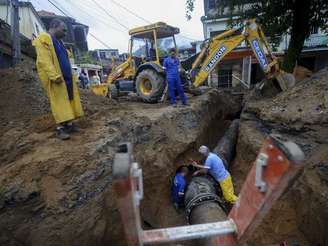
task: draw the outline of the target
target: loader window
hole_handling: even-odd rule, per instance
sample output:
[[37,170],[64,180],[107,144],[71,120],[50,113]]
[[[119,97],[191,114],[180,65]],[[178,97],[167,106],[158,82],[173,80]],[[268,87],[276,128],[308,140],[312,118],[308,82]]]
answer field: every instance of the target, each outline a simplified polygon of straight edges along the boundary
[[132,43],[132,56],[135,57],[140,57],[138,58],[144,57],[146,61],[152,61],[156,60],[156,51],[154,43],[154,40],[145,38],[133,38]]
[[157,40],[159,53],[159,57],[164,57],[168,55],[171,48],[175,48],[175,45],[173,37],[172,36],[170,37],[160,38]]
[[152,45],[152,43],[150,39],[148,39],[134,38],[132,41],[132,55],[136,57],[142,57],[142,56],[146,58],[150,56],[149,53],[149,51]]

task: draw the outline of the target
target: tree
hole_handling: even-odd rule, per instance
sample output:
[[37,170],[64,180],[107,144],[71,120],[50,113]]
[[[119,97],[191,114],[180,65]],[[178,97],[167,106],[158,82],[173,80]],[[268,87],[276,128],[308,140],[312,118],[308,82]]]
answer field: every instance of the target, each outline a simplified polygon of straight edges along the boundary
[[[286,33],[290,35],[290,40],[287,51],[284,57],[283,66],[287,72],[292,72],[303,47],[305,41],[311,33],[312,28],[317,28],[319,27],[324,30],[327,30],[328,24],[328,0],[247,0],[216,0],[217,7],[221,13],[224,9],[228,9],[230,18],[230,24],[232,25],[243,22],[245,19],[258,18],[263,28],[265,33],[270,39],[275,44],[279,43],[281,36]],[[186,0],[187,18],[190,18],[194,5],[195,0]],[[237,12],[240,17],[237,21],[232,18]]]

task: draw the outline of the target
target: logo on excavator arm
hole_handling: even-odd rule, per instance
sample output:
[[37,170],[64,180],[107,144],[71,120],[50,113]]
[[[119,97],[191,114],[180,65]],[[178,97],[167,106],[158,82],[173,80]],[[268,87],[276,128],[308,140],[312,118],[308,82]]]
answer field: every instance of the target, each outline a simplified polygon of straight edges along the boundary
[[257,39],[253,39],[255,40],[252,40],[252,44],[258,59],[263,69],[266,70],[266,69],[268,65],[268,63],[265,55]]
[[221,46],[223,47],[220,47],[213,57],[209,62],[204,69],[207,72],[211,71],[211,70],[221,58],[223,56],[227,49],[225,46]]

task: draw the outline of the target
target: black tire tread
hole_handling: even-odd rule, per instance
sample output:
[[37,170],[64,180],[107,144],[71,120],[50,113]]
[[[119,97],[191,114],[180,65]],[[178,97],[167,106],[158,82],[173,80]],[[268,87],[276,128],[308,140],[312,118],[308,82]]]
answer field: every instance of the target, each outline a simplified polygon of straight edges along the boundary
[[[165,88],[165,85],[163,76],[151,69],[145,69],[139,73],[136,79],[136,87],[137,95],[145,102],[150,103],[154,103],[158,102],[161,98]],[[144,95],[140,89],[139,86],[143,78],[144,78],[146,77],[151,81],[152,85],[152,91],[150,95]]]

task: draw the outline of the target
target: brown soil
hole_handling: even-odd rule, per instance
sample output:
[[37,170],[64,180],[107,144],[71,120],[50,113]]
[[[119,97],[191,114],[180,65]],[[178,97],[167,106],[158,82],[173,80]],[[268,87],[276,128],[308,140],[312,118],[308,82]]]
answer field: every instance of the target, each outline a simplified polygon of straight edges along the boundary
[[249,241],[249,245],[270,245],[283,240],[289,240],[292,245],[328,245],[327,229],[328,223],[328,166],[327,162],[328,152],[328,144],[327,140],[328,132],[328,68],[301,82],[295,87],[278,95],[272,99],[252,100],[247,102],[242,114],[239,138],[237,148],[237,156],[235,165],[232,170],[233,176],[239,190],[246,175],[256,157],[262,141],[269,133],[278,133],[286,136],[300,145],[306,155],[305,168],[301,176],[290,190],[283,196],[260,226],[253,239]]
[[[30,78],[20,71],[19,77],[28,79],[30,86],[26,90],[22,90],[21,80],[16,79],[17,73],[14,69],[3,72],[10,81],[7,91],[0,90],[0,97],[2,121],[0,144],[1,161],[0,172],[0,245],[125,245],[124,237],[114,195],[111,190],[113,157],[118,143],[122,141],[131,141],[134,145],[134,155],[144,171],[145,198],[142,203],[142,217],[147,227],[154,228],[185,224],[185,217],[183,213],[176,213],[170,201],[170,191],[171,179],[178,165],[185,162],[187,156],[203,143],[213,145],[224,131],[229,122],[240,109],[238,104],[233,101],[229,95],[213,90],[203,95],[189,99],[191,107],[174,109],[165,104],[153,105],[135,102],[121,101],[117,102],[95,96],[87,92],[82,92],[82,101],[87,115],[76,122],[82,130],[68,141],[61,141],[55,138],[53,130],[55,126],[47,107],[47,100],[42,94],[33,94],[37,91],[43,93],[35,76]],[[32,102],[24,97],[24,92],[30,88],[36,105],[45,105],[34,111],[30,109]],[[14,91],[10,101],[3,95],[8,91]],[[13,109],[19,109],[18,113]]]
[[[95,96],[86,91],[80,92],[86,115],[75,123],[83,130],[68,141],[63,142],[55,138],[53,130],[55,125],[49,111],[47,99],[31,66],[24,66],[18,69],[1,71],[0,96],[1,121],[0,138],[0,245],[83,245],[126,245],[120,219],[111,185],[113,157],[118,143],[122,141],[131,141],[134,146],[134,155],[144,171],[145,197],[141,205],[142,218],[147,229],[186,224],[184,213],[176,213],[170,202],[170,191],[171,179],[177,167],[182,164],[186,164],[190,157],[197,158],[195,151],[200,144],[207,144],[213,147],[229,124],[240,110],[240,106],[230,95],[214,90],[203,95],[190,98],[190,107],[173,109],[166,104],[147,104],[122,100],[118,102]],[[267,245],[277,243],[287,239],[300,245],[327,245],[328,197],[327,150],[328,100],[327,96],[328,72],[324,71],[300,83],[294,88],[271,99],[251,100],[247,102],[241,117],[241,123],[235,163],[231,171],[238,192],[264,138],[268,133],[276,132],[286,135],[299,144],[306,154],[306,166],[302,175],[291,189],[278,202],[250,241],[248,245]]]

